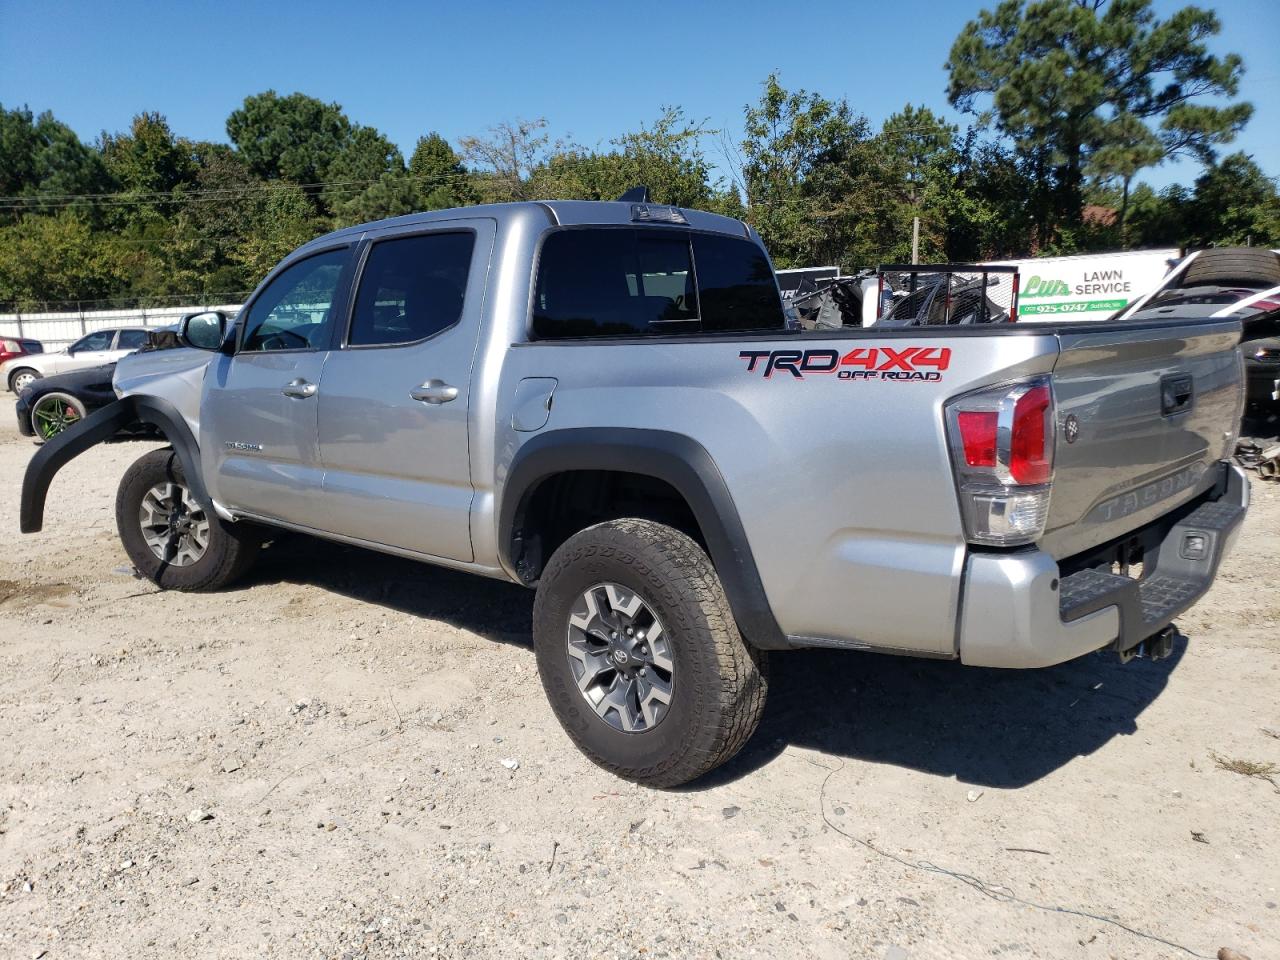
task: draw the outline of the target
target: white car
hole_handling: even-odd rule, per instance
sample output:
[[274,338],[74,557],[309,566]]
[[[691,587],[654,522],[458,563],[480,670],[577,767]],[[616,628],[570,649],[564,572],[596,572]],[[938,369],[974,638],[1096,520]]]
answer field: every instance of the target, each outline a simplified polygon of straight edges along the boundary
[[0,364],[0,379],[13,393],[19,393],[37,379],[61,373],[112,363],[146,345],[149,332],[143,328],[114,328],[93,331],[60,352],[22,355]]

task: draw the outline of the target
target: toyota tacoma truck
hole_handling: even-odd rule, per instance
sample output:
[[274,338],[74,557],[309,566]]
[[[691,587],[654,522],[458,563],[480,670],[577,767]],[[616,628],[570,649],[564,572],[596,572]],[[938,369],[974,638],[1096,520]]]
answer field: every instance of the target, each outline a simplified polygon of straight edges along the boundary
[[113,380],[118,399],[42,447],[29,465],[22,492],[21,529],[40,530],[48,485],[61,464],[138,420],[162,432],[170,447],[143,455],[122,477],[115,508],[122,544],[137,571],[165,589],[217,590],[241,575],[276,528],[298,531],[536,588],[532,630],[539,675],[559,721],[585,755],[618,775],[658,787],[685,783],[732,757],[754,732],[766,700],[769,653],[813,646],[945,658],[985,667],[1037,668],[1109,648],[1122,658],[1169,653],[1173,620],[1206,592],[1241,526],[1249,495],[1244,473],[1229,462],[1244,399],[1239,321],[1226,317],[1082,326],[1034,323],[799,331],[788,328],[771,263],[756,232],[736,219],[646,203],[571,201],[484,206],[418,214],[337,231],[286,256],[242,307],[234,326],[216,312],[186,317],[179,333],[189,348],[123,358]]

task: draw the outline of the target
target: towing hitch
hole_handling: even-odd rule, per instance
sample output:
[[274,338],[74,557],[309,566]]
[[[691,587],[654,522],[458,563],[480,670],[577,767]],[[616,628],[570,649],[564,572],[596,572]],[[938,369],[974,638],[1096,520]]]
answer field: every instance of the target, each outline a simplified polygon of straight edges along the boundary
[[1178,634],[1176,627],[1169,625],[1132,647],[1119,651],[1119,659],[1122,664],[1128,663],[1136,657],[1144,657],[1154,662],[1169,657],[1172,653],[1173,643]]

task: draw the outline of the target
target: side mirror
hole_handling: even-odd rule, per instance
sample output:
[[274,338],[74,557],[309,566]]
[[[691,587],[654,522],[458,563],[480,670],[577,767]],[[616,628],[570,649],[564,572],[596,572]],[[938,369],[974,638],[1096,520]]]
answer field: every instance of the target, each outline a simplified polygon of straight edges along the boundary
[[197,349],[212,351],[217,350],[222,342],[227,326],[227,316],[220,311],[208,311],[184,316],[178,326],[178,339],[183,345]]

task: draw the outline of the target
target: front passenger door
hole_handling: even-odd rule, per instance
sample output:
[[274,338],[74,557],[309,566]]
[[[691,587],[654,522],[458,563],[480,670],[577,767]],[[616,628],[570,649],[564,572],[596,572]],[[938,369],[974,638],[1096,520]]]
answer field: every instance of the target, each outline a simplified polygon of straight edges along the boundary
[[64,372],[98,366],[111,361],[110,354],[116,331],[108,329],[96,331],[87,335],[67,348],[65,357],[56,359],[53,372]]
[[339,313],[345,313],[352,247],[346,245],[297,259],[275,275],[242,311],[238,347],[233,357],[219,356],[206,376],[201,423],[201,450],[206,482],[215,499],[237,512],[323,530],[322,475],[317,446],[317,390]]

